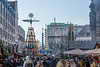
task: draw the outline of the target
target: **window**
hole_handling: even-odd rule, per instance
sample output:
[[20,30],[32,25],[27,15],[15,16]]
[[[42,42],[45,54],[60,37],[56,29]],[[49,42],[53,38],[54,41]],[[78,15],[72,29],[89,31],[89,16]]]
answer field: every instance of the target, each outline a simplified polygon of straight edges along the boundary
[[8,39],[10,39],[10,36],[8,32]]
[[86,33],[86,36],[90,36],[90,33]]
[[2,4],[1,6],[1,16],[2,14]]
[[2,25],[2,17],[0,17],[0,22]]
[[0,15],[1,13],[1,4],[0,6]]
[[6,11],[6,19],[7,21],[7,16],[8,14],[6,9]]
[[0,35],[2,35],[2,29],[0,27]]
[[3,26],[5,26],[5,20],[3,20]]
[[6,27],[5,25],[6,29],[7,28],[7,24],[9,23],[5,22]]
[[5,9],[3,7],[3,15],[5,18]]
[[65,33],[64,36],[67,36]]
[[7,39],[7,32],[5,32],[5,36]]
[[5,36],[5,31],[3,29],[3,36]]

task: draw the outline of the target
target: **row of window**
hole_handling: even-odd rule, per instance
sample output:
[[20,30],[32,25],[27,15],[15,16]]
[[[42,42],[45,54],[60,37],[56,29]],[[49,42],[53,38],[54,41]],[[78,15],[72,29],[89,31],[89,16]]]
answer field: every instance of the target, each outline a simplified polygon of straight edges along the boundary
[[15,41],[15,37],[8,33],[4,30],[2,31],[1,27],[0,30],[0,35],[4,35],[2,36],[4,37],[11,40],[11,41]]
[[3,26],[3,30],[4,28],[6,30],[7,28],[9,33],[11,31],[12,34],[15,34],[15,30],[14,27],[11,27],[13,26],[8,23],[3,19],[2,18],[1,16],[0,18],[0,22]]
[[12,14],[11,16],[11,13],[8,12],[7,8],[3,7],[2,6],[1,4],[0,7],[0,13],[11,25],[15,27],[15,18]]
[[58,39],[55,38],[51,39],[53,38],[48,38],[48,43],[51,44],[58,44],[62,42],[65,43],[67,43],[67,38],[63,38],[63,40],[60,39],[62,38],[56,38]]

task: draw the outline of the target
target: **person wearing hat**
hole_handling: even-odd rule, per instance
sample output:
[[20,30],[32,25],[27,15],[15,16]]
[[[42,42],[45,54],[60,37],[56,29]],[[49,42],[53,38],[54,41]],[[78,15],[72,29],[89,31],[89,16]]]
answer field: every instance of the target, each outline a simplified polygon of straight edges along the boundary
[[29,56],[26,56],[26,60],[23,65],[23,67],[34,67],[34,66],[33,62]]
[[72,67],[76,67],[76,65],[73,59],[71,59],[70,66]]

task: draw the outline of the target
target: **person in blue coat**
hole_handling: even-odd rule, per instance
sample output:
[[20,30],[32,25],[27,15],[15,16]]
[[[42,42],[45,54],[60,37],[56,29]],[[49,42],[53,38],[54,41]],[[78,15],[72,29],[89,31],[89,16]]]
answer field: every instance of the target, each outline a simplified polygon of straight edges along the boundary
[[23,67],[24,61],[24,59],[21,59],[21,61],[20,66]]

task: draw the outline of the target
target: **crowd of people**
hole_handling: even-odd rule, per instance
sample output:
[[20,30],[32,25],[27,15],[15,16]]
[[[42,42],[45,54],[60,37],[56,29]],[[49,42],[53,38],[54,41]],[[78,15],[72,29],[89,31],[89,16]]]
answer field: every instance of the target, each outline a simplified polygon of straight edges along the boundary
[[59,59],[61,60],[57,63],[56,67],[100,67],[100,62],[97,56],[93,56],[95,57],[91,56],[91,57],[89,56],[87,57],[75,57],[72,59],[67,60],[69,59],[67,59],[63,60],[65,59]]
[[51,57],[43,58],[30,58],[30,56],[28,56],[20,58],[12,58],[12,56],[9,56],[9,57],[5,59],[4,63],[4,67],[56,67],[57,61],[55,58],[49,58]]
[[57,59],[53,57],[43,58],[30,58],[30,56],[26,56],[26,58],[23,58],[25,57],[15,59],[10,56],[9,57],[5,59],[4,63],[4,67],[100,67],[100,63],[98,57],[97,56],[93,57],[74,57],[70,59]]

